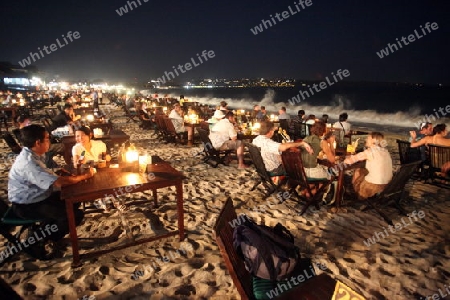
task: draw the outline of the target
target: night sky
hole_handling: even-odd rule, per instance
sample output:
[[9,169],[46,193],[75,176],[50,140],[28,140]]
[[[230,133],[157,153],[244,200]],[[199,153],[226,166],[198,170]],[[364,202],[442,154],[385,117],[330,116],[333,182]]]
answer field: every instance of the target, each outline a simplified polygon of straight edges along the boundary
[[[400,81],[450,84],[449,57],[450,50],[449,17],[449,1],[417,0],[403,1],[331,0],[323,1],[313,0],[311,5],[256,35],[249,30],[278,13],[296,9],[296,2],[291,0],[247,1],[185,1],[175,0],[155,1],[135,0],[138,7],[121,16],[115,11],[128,3],[124,0],[94,1],[11,1],[0,9],[0,61],[9,61],[14,64],[28,57],[30,52],[36,52],[45,45],[50,46],[58,37],[63,45],[62,35],[70,31],[80,33],[80,37],[33,63],[41,70],[51,74],[58,74],[60,79],[97,79],[135,81],[141,82],[160,77],[167,71],[173,71],[172,67],[189,62],[204,50],[214,50],[215,57],[180,76],[176,80],[185,81],[195,78],[265,78],[286,77],[302,79],[320,79],[339,69],[349,69],[351,76],[346,80],[391,81]],[[381,59],[375,53],[396,42],[394,39],[413,34],[416,29],[423,37]],[[419,27],[427,22],[436,22],[440,27],[424,36]]]

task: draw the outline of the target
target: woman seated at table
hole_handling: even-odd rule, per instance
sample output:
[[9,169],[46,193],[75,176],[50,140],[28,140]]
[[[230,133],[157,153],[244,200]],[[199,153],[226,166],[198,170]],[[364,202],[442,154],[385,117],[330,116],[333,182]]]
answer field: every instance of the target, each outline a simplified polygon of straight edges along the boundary
[[417,147],[419,147],[423,145],[434,144],[439,146],[450,147],[450,139],[446,137],[448,133],[447,129],[446,128],[446,124],[437,124],[433,129],[433,135],[431,136],[427,136],[418,141],[416,141],[416,132],[414,131],[411,132],[411,138],[412,136],[411,145],[412,148]]
[[319,179],[330,178],[330,175],[327,171],[327,167],[322,165],[318,164],[317,159],[320,154],[331,163],[335,163],[335,157],[333,145],[333,137],[327,136],[327,139],[323,139],[324,134],[326,130],[326,124],[321,121],[316,121],[311,127],[311,135],[307,136],[303,141],[307,143],[311,146],[314,151],[313,154],[302,152],[302,159],[305,170],[306,176],[309,178],[315,178]]
[[[90,128],[86,126],[82,126],[77,128],[75,132],[76,145],[73,146],[72,151],[74,167],[76,168],[78,163],[84,164],[89,161],[98,162],[102,157],[102,153],[106,153],[106,145],[101,141],[91,140],[92,134]],[[106,161],[110,161],[111,157],[109,155],[105,155]]]
[[382,133],[377,132],[373,132],[368,135],[366,142],[367,149],[364,151],[346,158],[344,161],[345,164],[353,164],[358,161],[366,161],[366,165],[365,168],[359,168],[355,170],[353,177],[352,184],[359,199],[361,200],[369,198],[383,191],[392,178],[393,174],[392,161],[390,154],[386,148],[387,144]]

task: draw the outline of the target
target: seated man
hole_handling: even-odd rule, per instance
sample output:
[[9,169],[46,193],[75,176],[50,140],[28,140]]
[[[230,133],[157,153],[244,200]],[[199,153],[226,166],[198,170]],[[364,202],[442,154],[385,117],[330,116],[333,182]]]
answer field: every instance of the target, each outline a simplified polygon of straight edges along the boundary
[[290,148],[303,147],[310,153],[314,152],[308,143],[302,142],[279,143],[272,140],[272,138],[276,129],[274,126],[273,122],[267,121],[263,121],[260,128],[259,135],[254,139],[252,143],[261,149],[261,155],[263,159],[265,167],[267,171],[279,175],[285,173],[280,153]]
[[52,119],[53,125],[52,130],[54,130],[60,127],[63,127],[68,125],[72,125],[75,120],[79,119],[75,116],[74,111],[73,105],[67,102],[64,106],[63,111]]
[[209,137],[211,141],[214,148],[218,150],[230,150],[232,149],[237,151],[238,163],[239,170],[240,169],[249,167],[244,164],[244,146],[243,142],[237,139],[237,133],[234,127],[233,123],[235,123],[234,115],[231,111],[226,113],[225,117],[217,122],[212,128]]
[[[46,219],[52,224],[57,225],[57,231],[52,233],[48,238],[55,242],[63,238],[69,231],[65,204],[60,198],[60,193],[55,190],[64,185],[69,185],[77,183],[93,176],[93,170],[86,174],[77,176],[60,177],[51,170],[45,167],[43,159],[43,155],[49,150],[50,144],[50,138],[44,127],[37,125],[30,125],[21,129],[23,145],[23,149],[14,162],[8,176],[8,198],[12,205],[12,209],[17,216],[27,219]],[[79,225],[83,218],[83,212],[74,206],[75,224]]]
[[174,126],[176,133],[183,133],[187,132],[188,136],[188,139],[189,143],[192,143],[193,129],[193,127],[187,127],[187,129],[184,125],[184,119],[183,117],[184,113],[179,103],[175,103],[173,108],[169,115],[169,118],[172,122]]
[[366,142],[367,150],[349,157],[344,160],[344,164],[352,164],[358,161],[366,160],[366,167],[357,169],[355,171],[352,182],[359,199],[367,199],[383,191],[387,184],[389,183],[393,176],[392,160],[390,154],[386,148],[387,144],[382,133],[377,132],[373,132],[368,135]]
[[[428,136],[432,136],[433,134],[433,127],[432,123],[426,122],[422,122],[419,127],[419,132],[417,133],[414,131],[409,131],[410,135],[409,142],[412,143],[417,142]],[[421,156],[421,160],[424,161],[427,159],[427,153],[426,155],[427,150],[425,145],[423,145],[419,147]]]
[[[63,154],[64,152],[64,145],[60,143],[54,143],[56,144],[51,144],[49,149],[45,154],[45,163],[48,168],[57,168],[58,164],[53,160],[53,157],[59,153],[59,154]],[[21,129],[32,124],[29,116],[25,115],[21,115],[16,118],[16,122],[19,124],[19,128],[17,128],[12,131],[15,136],[21,145],[23,146],[23,143],[21,133]]]

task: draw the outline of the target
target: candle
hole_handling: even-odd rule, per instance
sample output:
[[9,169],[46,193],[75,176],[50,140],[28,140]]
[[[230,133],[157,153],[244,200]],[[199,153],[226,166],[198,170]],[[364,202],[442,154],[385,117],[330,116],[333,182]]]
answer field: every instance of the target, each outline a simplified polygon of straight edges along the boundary
[[131,163],[136,162],[139,160],[139,155],[137,151],[135,150],[128,150],[126,153],[126,158],[125,158],[127,163]]
[[94,116],[92,115],[88,115],[87,114],[86,119],[90,122],[94,121]]

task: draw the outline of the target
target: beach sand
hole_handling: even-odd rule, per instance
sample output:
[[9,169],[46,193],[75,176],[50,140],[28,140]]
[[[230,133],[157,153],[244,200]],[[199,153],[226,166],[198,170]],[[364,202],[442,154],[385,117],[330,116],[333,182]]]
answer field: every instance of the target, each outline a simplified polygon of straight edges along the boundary
[[[368,246],[363,242],[388,228],[380,216],[373,211],[360,212],[360,203],[348,202],[344,212],[332,213],[330,207],[321,207],[319,211],[311,208],[302,216],[298,216],[295,199],[289,199],[280,205],[274,195],[264,200],[261,186],[250,192],[257,176],[254,167],[239,171],[235,162],[228,166],[212,167],[202,162],[199,148],[160,143],[150,132],[139,133],[137,125],[125,122],[125,118],[115,118],[113,122],[129,134],[138,148],[159,156],[184,174],[184,200],[186,239],[182,242],[173,237],[117,251],[84,261],[81,267],[71,268],[72,255],[68,235],[65,240],[67,246],[64,257],[42,262],[20,252],[0,268],[0,275],[23,299],[83,299],[135,299],[240,299],[215,242],[213,228],[218,214],[227,197],[232,197],[238,214],[246,213],[257,221],[272,226],[279,222],[288,228],[294,236],[303,256],[312,258],[313,262],[326,264],[326,271],[316,268],[317,273],[325,272],[349,286],[367,299],[416,299],[437,293],[450,283],[450,221],[450,191],[417,181],[408,183],[407,188],[411,200],[404,205],[408,212],[423,211],[424,217],[410,220],[392,208],[385,209],[395,222],[402,222],[409,225],[376,241],[374,245]],[[176,224],[175,188],[166,188],[158,191],[160,207],[154,209],[151,193],[137,193],[126,196],[130,209],[122,215],[114,208],[110,213],[87,207],[85,220],[78,228],[81,252],[103,248],[109,244],[122,244],[130,233],[138,237],[174,229]],[[6,158],[9,150],[2,140],[0,147],[3,166],[0,179],[0,197],[7,200],[7,175],[11,162]],[[390,150],[397,168],[399,163],[395,136],[388,136]],[[7,248],[5,240],[0,240],[0,252]],[[267,206],[262,213],[262,205]]]

